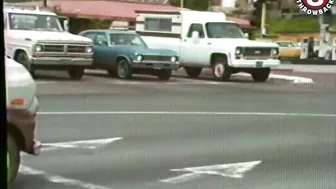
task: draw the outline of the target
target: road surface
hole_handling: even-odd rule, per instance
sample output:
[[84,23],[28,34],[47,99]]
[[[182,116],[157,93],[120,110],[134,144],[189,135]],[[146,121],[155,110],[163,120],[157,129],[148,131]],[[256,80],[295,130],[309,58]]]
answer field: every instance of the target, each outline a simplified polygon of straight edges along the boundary
[[[40,106],[39,125],[40,123],[39,137],[46,146],[40,157],[24,156],[21,169],[13,188],[18,189],[143,189],[157,188],[166,189],[192,189],[196,188],[219,189],[336,189],[336,125],[335,88],[327,87],[323,81],[312,84],[293,84],[281,81],[270,81],[266,83],[255,83],[239,78],[235,82],[217,83],[207,80],[190,80],[183,78],[174,78],[169,82],[161,82],[154,79],[127,81],[121,81],[100,76],[88,75],[81,83],[64,80],[42,79],[38,83]],[[75,143],[68,143],[68,141],[82,141]],[[89,146],[88,140],[93,140]]]

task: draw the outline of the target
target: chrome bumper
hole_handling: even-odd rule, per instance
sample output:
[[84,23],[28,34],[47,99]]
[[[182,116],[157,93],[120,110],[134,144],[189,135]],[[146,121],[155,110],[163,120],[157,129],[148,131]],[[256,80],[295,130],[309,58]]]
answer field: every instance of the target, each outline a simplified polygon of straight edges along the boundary
[[171,69],[175,70],[180,68],[180,64],[177,62],[165,62],[144,61],[140,62],[132,62],[131,67],[132,65],[132,68],[152,69]]
[[32,58],[32,64],[35,65],[54,66],[74,66],[72,65],[81,66],[89,66],[93,63],[93,59],[91,58],[66,58],[61,57],[57,58],[52,57],[43,57],[39,58]]

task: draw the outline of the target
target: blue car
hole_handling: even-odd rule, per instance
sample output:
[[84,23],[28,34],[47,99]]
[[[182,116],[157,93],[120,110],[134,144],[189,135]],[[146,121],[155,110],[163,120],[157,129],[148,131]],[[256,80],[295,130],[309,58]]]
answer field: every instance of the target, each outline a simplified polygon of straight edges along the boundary
[[179,68],[178,56],[176,52],[170,50],[158,49],[150,49],[140,36],[136,32],[127,30],[116,30],[109,29],[105,30],[88,30],[80,32],[79,35],[89,38],[93,41],[94,47],[93,64],[87,69],[100,69],[107,70],[111,76],[116,76],[122,79],[127,79],[131,78],[133,74],[139,74],[154,75],[163,80],[169,80],[172,74],[172,70],[175,70]]

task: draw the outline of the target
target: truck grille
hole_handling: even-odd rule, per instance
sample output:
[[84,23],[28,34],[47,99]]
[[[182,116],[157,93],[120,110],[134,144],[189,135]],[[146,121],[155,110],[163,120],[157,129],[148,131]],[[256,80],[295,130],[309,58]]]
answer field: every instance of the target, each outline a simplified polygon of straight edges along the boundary
[[[73,45],[55,44],[43,44],[42,47],[42,51],[39,51],[42,53],[44,52],[49,53],[86,53],[86,47],[88,46],[78,45]],[[64,50],[67,49],[66,51]]]
[[64,52],[64,45],[43,45],[42,51],[47,52]]
[[269,57],[271,54],[271,48],[266,48],[250,47],[245,47],[244,50],[243,56],[258,57],[265,57],[265,56]]
[[169,61],[171,60],[171,56],[144,56],[143,59],[145,61]]
[[79,46],[69,45],[67,49],[67,52],[72,53],[85,53],[86,47],[84,46]]

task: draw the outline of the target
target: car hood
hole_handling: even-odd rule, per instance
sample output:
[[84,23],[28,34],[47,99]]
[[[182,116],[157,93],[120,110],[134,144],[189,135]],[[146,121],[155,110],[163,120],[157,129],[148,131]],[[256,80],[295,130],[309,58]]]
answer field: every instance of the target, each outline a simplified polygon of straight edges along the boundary
[[211,44],[215,45],[224,46],[224,44],[226,44],[234,49],[235,48],[239,46],[242,47],[275,47],[273,48],[279,47],[278,44],[271,42],[257,41],[246,39],[224,38],[226,39],[210,39]]
[[177,56],[177,53],[174,51],[166,49],[155,49],[143,47],[131,46],[128,46],[123,48],[126,48],[131,49],[132,52],[135,53],[142,55],[146,55],[159,56]]
[[11,37],[20,38],[20,37],[26,40],[37,41],[56,41],[63,42],[61,41],[68,42],[82,42],[91,43],[92,41],[91,39],[81,36],[72,34],[67,32],[59,32],[39,31],[24,31],[20,30],[16,31],[14,30],[8,33],[7,32],[7,36],[9,33]]

